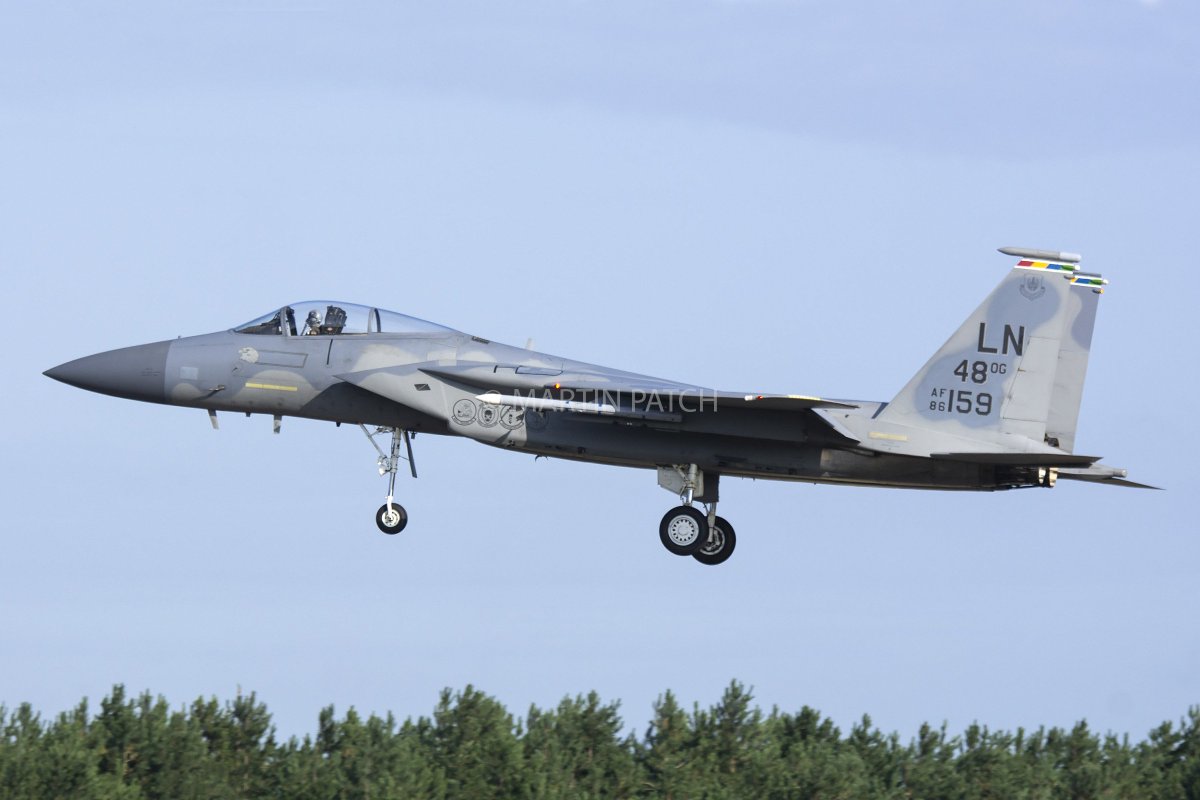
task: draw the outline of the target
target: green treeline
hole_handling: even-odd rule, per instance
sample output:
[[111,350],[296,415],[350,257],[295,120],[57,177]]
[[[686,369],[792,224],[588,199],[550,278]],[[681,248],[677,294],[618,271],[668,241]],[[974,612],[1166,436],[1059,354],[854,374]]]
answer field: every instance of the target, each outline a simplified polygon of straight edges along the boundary
[[277,741],[268,710],[253,694],[227,702],[199,699],[183,710],[145,693],[133,699],[118,685],[93,714],[86,703],[45,722],[26,703],[13,711],[0,707],[0,798],[364,798],[1043,798],[1160,798],[1200,800],[1200,706],[1177,725],[1164,723],[1139,742],[1095,733],[1082,721],[1070,729],[1005,732],[974,725],[958,736],[924,725],[910,742],[877,730],[866,716],[846,734],[814,710],[760,712],[745,687],[734,681],[714,706],[686,711],[669,691],[653,705],[653,719],[643,736],[623,735],[617,703],[603,703],[596,694],[565,699],[554,709],[531,708],[525,719],[515,719],[497,700],[469,686],[459,693],[444,690],[432,716],[397,723],[393,716],[361,718],[352,708],[340,719],[331,706],[320,711],[316,735]]

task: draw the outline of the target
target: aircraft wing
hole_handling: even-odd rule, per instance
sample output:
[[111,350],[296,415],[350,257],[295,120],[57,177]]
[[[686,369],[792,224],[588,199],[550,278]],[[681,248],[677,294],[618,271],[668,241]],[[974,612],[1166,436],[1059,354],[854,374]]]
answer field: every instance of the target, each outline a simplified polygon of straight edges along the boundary
[[798,395],[733,395],[729,393],[720,393],[721,403],[742,406],[755,409],[788,410],[802,410],[818,408],[841,409],[851,409],[860,407],[855,404],[812,396]]
[[712,394],[713,390],[702,387],[635,374],[613,371],[566,371],[551,368],[485,363],[460,363],[450,366],[431,364],[419,365],[423,372],[455,382],[475,386],[485,391],[492,390],[506,393],[519,392],[562,391],[584,393],[610,392],[615,393],[659,393],[665,395]]
[[684,414],[730,407],[767,410],[803,411],[816,408],[855,408],[851,404],[803,395],[776,395],[721,392],[704,387],[616,371],[565,371],[545,367],[462,362],[450,365],[425,362],[337,375],[339,379],[404,405],[422,408],[425,398],[413,393],[423,375],[472,394],[480,402],[526,408],[679,423]]
[[648,403],[652,406],[692,406],[709,410],[723,405],[768,410],[805,410],[815,408],[857,408],[856,405],[806,395],[752,394],[717,391],[709,388],[635,374],[615,371],[580,372],[564,371],[535,367],[514,367],[494,364],[464,365],[421,367],[424,372],[458,382],[474,385],[488,392],[497,392],[505,402],[512,396],[553,398],[560,395],[583,399],[593,397],[598,403],[620,397],[634,401],[634,405]]

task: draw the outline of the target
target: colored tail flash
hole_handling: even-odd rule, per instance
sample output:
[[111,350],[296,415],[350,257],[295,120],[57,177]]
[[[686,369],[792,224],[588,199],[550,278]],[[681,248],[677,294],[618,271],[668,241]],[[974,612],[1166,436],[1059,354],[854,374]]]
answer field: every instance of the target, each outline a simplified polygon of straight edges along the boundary
[[1019,257],[1011,272],[878,416],[878,420],[969,440],[1001,450],[1051,447],[1072,453],[1098,298],[1106,281],[1099,276],[1079,272],[1078,254],[1004,247],[1001,252]]

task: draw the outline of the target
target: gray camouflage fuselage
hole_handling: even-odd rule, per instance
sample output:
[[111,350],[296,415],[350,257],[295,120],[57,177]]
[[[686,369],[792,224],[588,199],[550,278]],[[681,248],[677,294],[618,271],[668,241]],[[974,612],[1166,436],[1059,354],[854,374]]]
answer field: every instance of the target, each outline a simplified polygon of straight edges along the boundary
[[[47,371],[48,376],[80,387],[127,398],[209,410],[298,417],[467,437],[488,445],[538,455],[643,468],[694,465],[706,475],[937,489],[990,490],[1054,484],[1054,476],[1123,483],[1124,471],[1096,465],[1094,458],[1073,455],[1075,431],[1100,282],[1081,284],[1063,264],[1061,276],[1022,261],[892,402],[832,401],[813,397],[722,392],[593,365],[507,345],[386,312],[334,302],[296,304],[239,329],[133,347],[79,359]],[[367,320],[361,332],[334,326],[296,327],[294,314],[311,305],[310,319],[344,320],[348,309]]]

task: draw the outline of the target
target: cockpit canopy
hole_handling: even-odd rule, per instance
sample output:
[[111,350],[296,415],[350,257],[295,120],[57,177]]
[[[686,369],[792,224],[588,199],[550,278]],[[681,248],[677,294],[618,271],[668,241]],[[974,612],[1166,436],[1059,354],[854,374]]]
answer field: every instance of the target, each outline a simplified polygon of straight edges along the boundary
[[381,309],[333,301],[307,301],[286,306],[234,328],[234,332],[246,334],[303,336],[324,335],[410,334],[436,335],[454,333],[452,329],[410,316]]

